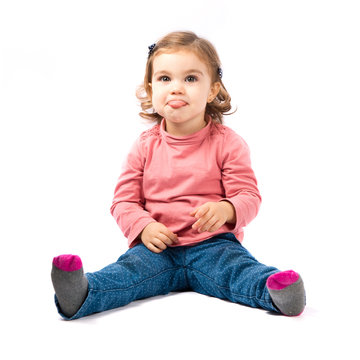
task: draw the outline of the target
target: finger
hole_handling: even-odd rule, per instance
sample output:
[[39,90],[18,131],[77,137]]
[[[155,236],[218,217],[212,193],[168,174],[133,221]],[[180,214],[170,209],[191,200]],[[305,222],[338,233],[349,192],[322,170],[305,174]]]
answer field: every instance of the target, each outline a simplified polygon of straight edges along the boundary
[[171,241],[171,243],[176,243],[178,242],[178,238],[176,234],[175,234],[167,228],[165,230],[161,232],[163,235]]
[[148,243],[146,246],[149,250],[155,253],[158,253],[163,252],[161,251],[163,250],[159,249],[151,243]]
[[207,230],[209,232],[214,232],[218,230],[223,224],[221,221],[217,221],[214,225]]
[[194,230],[198,230],[200,228],[206,223],[207,219],[208,218],[202,218],[198,220],[192,225],[192,227]]
[[197,221],[193,224],[193,228],[196,229],[194,230],[202,228],[213,216],[210,212],[208,212]]
[[205,205],[201,205],[203,206],[199,207],[195,213],[195,218],[199,219],[205,215],[209,210],[209,206]]
[[207,230],[209,229],[217,222],[217,218],[214,216],[212,217],[205,223],[200,227],[198,231],[201,232],[209,231]]
[[158,238],[154,238],[152,242],[152,244],[158,248],[159,249],[164,250],[168,247],[167,246],[162,240]]
[[178,241],[176,240],[174,241],[173,239],[163,233],[159,233],[157,237],[164,243],[167,245],[171,245],[176,242]]
[[197,208],[188,214],[191,216],[195,216],[196,212],[197,212],[198,208]]

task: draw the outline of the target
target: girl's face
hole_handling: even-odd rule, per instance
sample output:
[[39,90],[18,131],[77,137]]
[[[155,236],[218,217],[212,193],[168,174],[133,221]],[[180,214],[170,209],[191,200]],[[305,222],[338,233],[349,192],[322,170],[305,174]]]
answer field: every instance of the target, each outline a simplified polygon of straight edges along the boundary
[[167,131],[171,129],[179,134],[183,134],[199,130],[205,125],[205,110],[207,102],[211,102],[216,96],[219,90],[220,86],[219,82],[212,83],[207,65],[196,55],[190,51],[182,50],[171,53],[163,53],[156,56],[153,62],[153,73],[151,86],[152,90],[152,103],[156,112],[165,118]]

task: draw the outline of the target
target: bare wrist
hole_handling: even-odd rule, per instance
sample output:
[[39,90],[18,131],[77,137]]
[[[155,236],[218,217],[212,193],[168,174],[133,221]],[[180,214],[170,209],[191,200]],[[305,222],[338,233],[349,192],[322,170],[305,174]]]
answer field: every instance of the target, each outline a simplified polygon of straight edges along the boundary
[[227,216],[227,220],[226,222],[231,224],[235,224],[236,222],[236,214],[234,206],[228,201],[227,200],[223,200],[219,202],[224,205],[224,208],[226,212]]

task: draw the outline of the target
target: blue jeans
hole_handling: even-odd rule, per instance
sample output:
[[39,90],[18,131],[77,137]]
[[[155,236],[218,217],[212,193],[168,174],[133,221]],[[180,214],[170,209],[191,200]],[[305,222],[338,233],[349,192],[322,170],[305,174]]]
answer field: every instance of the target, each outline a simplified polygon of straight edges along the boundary
[[88,280],[88,295],[78,312],[73,317],[68,318],[62,314],[55,295],[55,300],[59,313],[66,319],[75,319],[95,313],[117,308],[136,300],[158,295],[164,295],[174,291],[192,291],[246,305],[265,309],[270,311],[279,312],[273,305],[268,291],[266,287],[266,280],[270,275],[279,271],[278,269],[261,264],[241,245],[232,233],[223,233],[193,246],[170,247],[158,254],[154,253],[147,249],[143,244],[139,244],[129,250],[114,263],[97,272],[85,274]]

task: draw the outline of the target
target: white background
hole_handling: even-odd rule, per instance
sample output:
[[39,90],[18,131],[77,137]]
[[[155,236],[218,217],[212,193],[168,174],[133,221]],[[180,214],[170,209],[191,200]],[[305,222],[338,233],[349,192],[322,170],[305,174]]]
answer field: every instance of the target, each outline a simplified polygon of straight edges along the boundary
[[[0,189],[1,233],[1,327],[3,331],[1,351],[8,354],[3,359],[35,358],[70,359],[80,358],[217,359],[255,358],[282,359],[327,358],[359,359],[357,335],[359,299],[359,158],[360,40],[359,3],[355,1],[217,1],[211,0],[171,2],[167,1],[9,1],[0,1],[0,127],[1,185]],[[86,271],[95,271],[116,260],[127,248],[126,241],[109,212],[113,193],[125,156],[138,135],[148,127],[138,115],[140,109],[134,94],[143,78],[148,46],[172,30],[191,30],[213,42],[220,54],[224,75],[223,80],[238,111],[225,119],[225,124],[237,131],[249,144],[263,202],[259,215],[245,230],[245,246],[261,261],[284,270],[291,268],[300,272],[306,285],[308,306],[300,318],[288,318],[193,293],[174,294],[136,302],[125,307],[71,322],[61,320],[55,309],[50,274],[52,257],[62,253],[80,254]]]

